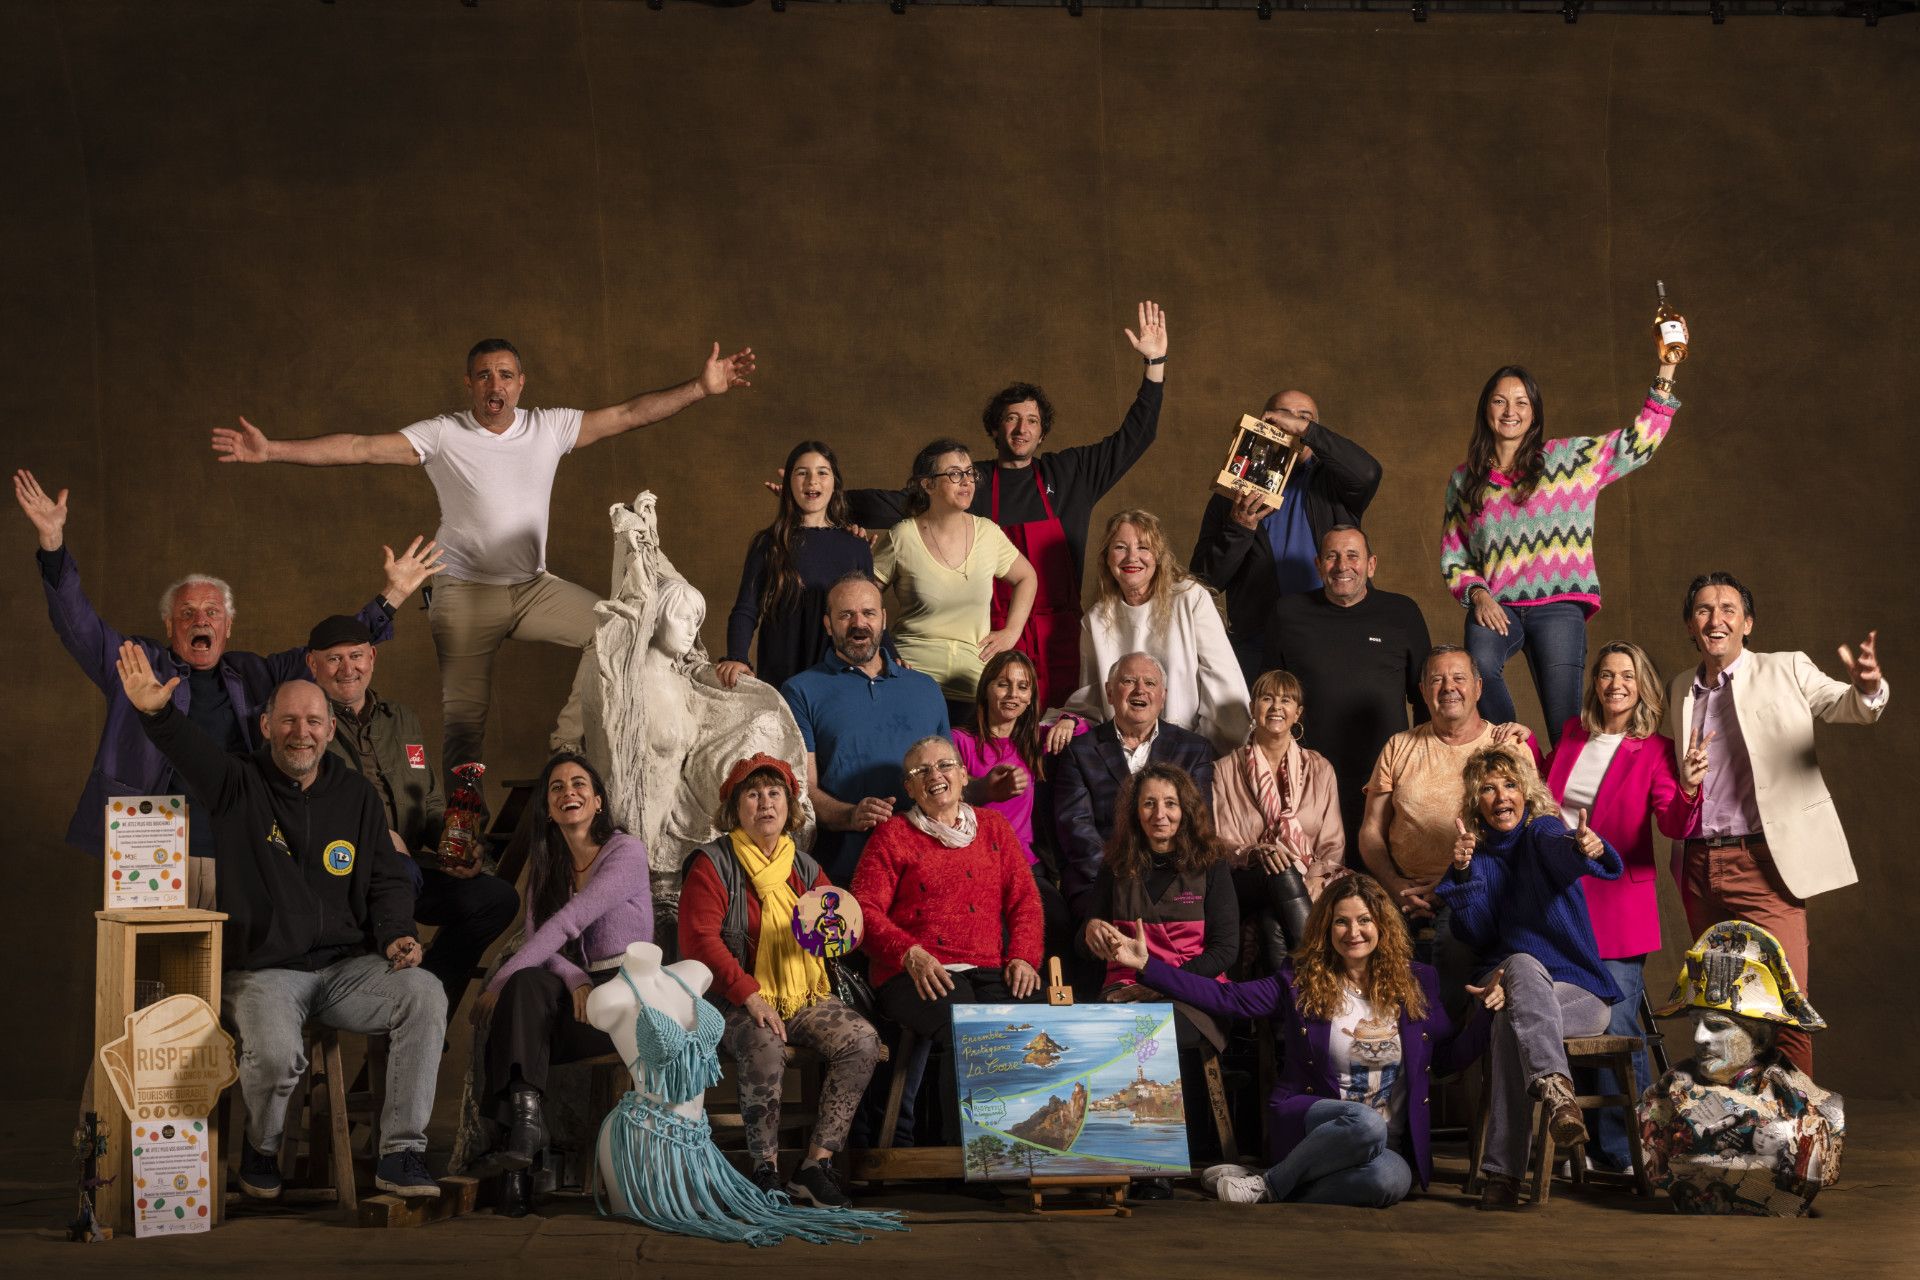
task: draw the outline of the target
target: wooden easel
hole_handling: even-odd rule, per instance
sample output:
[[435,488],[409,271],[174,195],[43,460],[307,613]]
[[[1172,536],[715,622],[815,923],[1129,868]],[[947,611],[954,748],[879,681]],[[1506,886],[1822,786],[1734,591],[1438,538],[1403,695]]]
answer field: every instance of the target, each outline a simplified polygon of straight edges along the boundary
[[[1030,1212],[1042,1216],[1101,1216],[1130,1217],[1133,1209],[1125,1202],[1131,1179],[1109,1175],[1061,1175],[1030,1177],[1026,1184]],[[1071,987],[1063,983],[1061,963],[1059,957],[1049,957],[1047,999],[1050,1006],[1070,1006],[1075,1003]],[[1045,1197],[1048,1192],[1084,1193],[1091,1192],[1095,1198],[1091,1203],[1076,1199],[1053,1209],[1046,1206]]]

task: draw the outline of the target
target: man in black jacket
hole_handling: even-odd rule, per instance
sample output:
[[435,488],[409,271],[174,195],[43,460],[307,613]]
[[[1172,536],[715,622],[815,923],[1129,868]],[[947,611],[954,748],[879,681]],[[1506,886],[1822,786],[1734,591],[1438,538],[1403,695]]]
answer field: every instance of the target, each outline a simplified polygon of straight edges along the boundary
[[305,680],[290,680],[273,690],[259,722],[264,746],[250,756],[231,755],[170,702],[179,677],[160,683],[142,647],[126,641],[116,663],[121,685],[147,736],[187,782],[200,807],[193,819],[214,824],[217,904],[229,917],[223,932],[222,1010],[241,1040],[239,1085],[249,1114],[239,1184],[250,1197],[275,1199],[282,1189],[276,1160],[291,1095],[306,1065],[304,1027],[309,1018],[345,1030],[388,1034],[390,1047],[376,1186],[409,1198],[440,1194],[422,1159],[447,1015],[442,986],[420,968],[410,884],[391,844],[379,796],[358,772],[325,751],[335,729],[330,705],[318,687]]
[[1277,511],[1256,493],[1232,501],[1215,494],[1205,509],[1190,566],[1193,573],[1226,594],[1230,639],[1249,685],[1262,673],[1262,631],[1274,603],[1281,595],[1315,590],[1323,585],[1316,563],[1321,538],[1336,525],[1359,525],[1383,477],[1380,465],[1364,448],[1322,426],[1315,401],[1303,391],[1287,390],[1271,396],[1261,417],[1307,446],[1287,483],[1282,506]]
[[1159,662],[1150,654],[1135,652],[1116,661],[1106,681],[1107,699],[1116,711],[1113,719],[1076,738],[1060,757],[1055,780],[1056,820],[1063,891],[1076,922],[1083,924],[1091,909],[1093,885],[1103,860],[1104,847],[1114,828],[1116,802],[1123,783],[1149,763],[1169,763],[1185,769],[1210,804],[1214,754],[1209,739],[1160,719],[1165,706],[1165,674]]

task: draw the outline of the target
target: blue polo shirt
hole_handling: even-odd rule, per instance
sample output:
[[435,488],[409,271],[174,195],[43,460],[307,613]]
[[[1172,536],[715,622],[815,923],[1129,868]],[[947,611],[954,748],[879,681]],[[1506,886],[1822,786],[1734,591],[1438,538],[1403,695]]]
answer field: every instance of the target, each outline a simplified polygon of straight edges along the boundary
[[[799,727],[808,750],[814,754],[820,789],[851,804],[869,796],[894,797],[898,808],[906,804],[901,763],[911,744],[924,737],[950,732],[945,699],[936,681],[883,655],[882,674],[871,678],[830,650],[823,661],[790,677],[780,689]],[[820,826],[812,853],[834,884],[848,885],[869,833],[832,831]]]

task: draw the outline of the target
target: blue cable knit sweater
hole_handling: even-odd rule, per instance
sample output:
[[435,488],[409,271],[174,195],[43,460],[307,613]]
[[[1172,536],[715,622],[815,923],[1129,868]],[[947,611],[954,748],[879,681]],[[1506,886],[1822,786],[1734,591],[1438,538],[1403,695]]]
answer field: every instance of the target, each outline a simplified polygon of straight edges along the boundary
[[1479,846],[1466,870],[1451,870],[1435,892],[1453,909],[1452,928],[1461,939],[1489,961],[1524,952],[1540,962],[1557,981],[1579,986],[1612,1005],[1624,997],[1600,959],[1580,881],[1587,874],[1603,880],[1617,879],[1624,871],[1619,854],[1609,843],[1598,862],[1586,858],[1558,815],[1527,816],[1510,832],[1500,833],[1478,823]]

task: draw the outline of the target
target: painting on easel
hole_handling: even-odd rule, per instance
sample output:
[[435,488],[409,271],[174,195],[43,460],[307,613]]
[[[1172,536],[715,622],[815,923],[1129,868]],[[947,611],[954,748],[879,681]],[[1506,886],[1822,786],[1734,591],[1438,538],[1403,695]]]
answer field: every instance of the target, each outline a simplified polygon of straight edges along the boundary
[[1189,1172],[1185,1116],[1171,1004],[1060,1005],[952,1005],[955,1075],[960,1102],[966,1178],[972,1182],[1072,1175],[1167,1176]]

